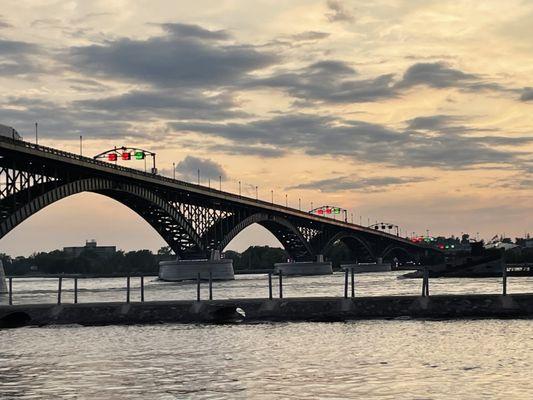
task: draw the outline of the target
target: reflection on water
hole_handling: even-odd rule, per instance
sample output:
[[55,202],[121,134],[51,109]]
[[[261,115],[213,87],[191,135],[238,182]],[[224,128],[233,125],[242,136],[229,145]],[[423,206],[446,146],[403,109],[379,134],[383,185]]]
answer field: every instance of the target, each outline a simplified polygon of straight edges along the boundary
[[533,338],[533,322],[526,320],[475,320],[471,321],[364,321],[344,323],[288,323],[245,325],[178,325],[26,328],[0,331],[0,398],[41,399],[73,398],[80,399],[267,399],[338,398],[431,399],[530,399],[533,392],[531,342]]
[[[416,279],[398,280],[397,278],[402,272],[389,272],[356,275],[356,295],[361,296],[402,295],[418,295],[421,290],[421,280]],[[342,272],[327,276],[287,277],[283,280],[283,297],[330,296],[342,296],[344,280]],[[431,278],[430,283],[431,294],[448,294],[501,293],[501,278]],[[236,281],[214,282],[214,299],[268,297],[268,275],[237,275]],[[42,303],[53,303],[57,301],[58,279],[17,278],[13,280],[14,304]],[[99,279],[79,279],[78,283],[79,293],[78,298],[80,302],[115,301],[125,301],[126,278],[101,278]],[[189,300],[196,299],[196,284],[192,282],[159,282],[156,277],[145,277],[145,297],[146,301],[173,300]],[[533,277],[508,277],[508,293],[529,293],[533,291]],[[62,301],[73,302],[73,279],[64,279]],[[140,297],[140,278],[131,278],[132,301],[138,301]],[[207,284],[203,282],[202,297],[207,298]],[[277,280],[273,279],[274,296],[277,296]],[[2,301],[6,301],[5,294]]]

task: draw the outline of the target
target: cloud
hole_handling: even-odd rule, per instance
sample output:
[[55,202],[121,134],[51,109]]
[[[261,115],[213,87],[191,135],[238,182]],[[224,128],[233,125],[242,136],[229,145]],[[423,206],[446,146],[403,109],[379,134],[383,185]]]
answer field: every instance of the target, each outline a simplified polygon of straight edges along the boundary
[[374,191],[382,191],[387,188],[393,186],[403,185],[425,181],[427,181],[427,178],[417,177],[382,177],[362,178],[346,176],[341,176],[339,177],[331,178],[313,181],[296,185],[288,188],[289,189],[304,189],[317,190],[321,192],[357,191],[373,192]]
[[393,74],[387,74],[368,79],[354,79],[358,73],[346,62],[335,60],[328,60],[314,63],[299,70],[280,72],[266,78],[258,79],[249,82],[249,86],[255,86],[285,89],[291,96],[304,100],[309,103],[313,101],[339,103],[347,103],[370,102],[397,96],[393,88]]
[[4,20],[0,14],[0,29],[11,28],[12,26],[12,25]]
[[326,16],[330,22],[354,21],[354,17],[351,12],[349,12],[339,0],[327,0],[327,7],[329,11]]
[[[294,105],[301,105],[310,106],[317,102],[322,103],[351,103],[374,102],[400,97],[407,90],[416,86],[425,86],[439,89],[456,88],[461,90],[474,92],[491,90],[491,91],[515,93],[516,89],[483,80],[481,76],[452,68],[441,62],[431,63],[417,63],[410,66],[399,79],[392,73],[379,75],[374,77],[358,78],[358,72],[347,63],[339,60],[326,60],[311,64],[302,68],[290,70],[280,70],[264,78],[251,79],[245,85],[249,87],[265,87],[281,89],[298,100]],[[524,91],[523,98],[528,98],[528,92]]]
[[37,45],[30,43],[19,41],[15,41],[0,39],[0,75],[9,76],[24,75],[39,72],[40,68],[32,59],[32,55],[39,55],[41,52],[41,48]]
[[307,32],[302,32],[297,34],[291,35],[290,38],[295,41],[312,41],[321,40],[326,38],[330,36],[330,34],[325,32],[315,31],[305,31]]
[[218,144],[206,147],[214,152],[227,154],[231,155],[254,156],[265,158],[278,158],[283,156],[287,154],[286,150],[280,148],[260,146],[243,145],[235,144]]
[[193,89],[178,92],[165,90],[133,91],[121,95],[92,100],[76,101],[75,105],[108,113],[127,120],[136,120],[144,118],[156,118],[179,119],[201,119],[205,120],[234,118],[248,116],[245,112],[240,110],[230,94],[205,95],[199,91]]
[[201,180],[211,179],[213,181],[218,180],[220,176],[222,180],[227,180],[227,174],[221,165],[209,159],[195,157],[193,156],[186,156],[186,158],[179,162],[175,168],[177,175],[180,179],[197,182],[198,176],[198,170],[200,170],[200,176]]
[[533,141],[531,137],[516,138],[515,143],[502,136],[471,136],[457,131],[457,127],[445,126],[443,131],[435,130],[431,136],[416,130],[394,130],[382,125],[355,120],[344,120],[329,116],[305,114],[289,114],[243,123],[176,122],[168,124],[171,131],[192,132],[225,139],[239,145],[264,145],[288,151],[302,151],[309,155],[340,157],[347,160],[404,167],[433,167],[443,169],[464,169],[490,163],[517,163],[524,154],[519,151],[497,149],[498,145],[509,143],[514,145]]
[[532,101],[533,99],[533,88],[531,87],[527,87],[522,90],[522,92],[520,98],[521,101]]
[[137,131],[135,125],[125,121],[117,121],[115,117],[102,112],[96,112],[69,105],[61,105],[53,102],[38,99],[19,97],[9,97],[0,102],[0,121],[14,127],[23,135],[33,135],[35,122],[39,123],[40,131],[45,137],[59,139],[78,139],[80,134],[87,138],[148,138],[154,141],[154,136],[141,131]]
[[437,130],[449,127],[450,123],[454,122],[458,120],[458,118],[447,115],[433,115],[431,116],[426,116],[418,117],[411,119],[407,121],[408,125],[408,129],[419,130]]
[[442,62],[436,62],[434,63],[418,63],[414,64],[407,69],[403,75],[402,79],[396,83],[395,88],[400,89],[411,88],[415,86],[422,85],[438,89],[451,88],[457,88],[468,91],[479,91],[490,90],[506,92],[514,92],[515,89],[506,88],[499,84],[485,81],[478,74],[467,73],[455,68],[453,68]]
[[168,88],[187,87],[204,87],[234,85],[251,72],[273,64],[278,59],[274,54],[258,51],[253,46],[243,45],[230,45],[218,43],[228,34],[221,31],[208,31],[195,25],[173,24],[165,24],[167,34],[143,40],[136,40],[125,38],[107,41],[102,44],[70,48],[66,57],[75,69],[85,74],[110,78],[137,83],[146,83],[156,86]]
[[231,37],[227,32],[223,30],[215,31],[211,31],[201,27],[197,25],[178,23],[166,23],[161,25],[166,31],[178,37],[185,38],[192,38],[214,40],[227,40]]

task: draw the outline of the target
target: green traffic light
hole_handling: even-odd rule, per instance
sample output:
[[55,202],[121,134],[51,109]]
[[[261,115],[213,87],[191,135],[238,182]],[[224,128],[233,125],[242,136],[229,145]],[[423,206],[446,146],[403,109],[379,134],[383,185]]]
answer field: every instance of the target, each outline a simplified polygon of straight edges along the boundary
[[145,153],[141,151],[137,151],[136,153],[135,151],[135,158],[138,160],[143,160],[145,157]]

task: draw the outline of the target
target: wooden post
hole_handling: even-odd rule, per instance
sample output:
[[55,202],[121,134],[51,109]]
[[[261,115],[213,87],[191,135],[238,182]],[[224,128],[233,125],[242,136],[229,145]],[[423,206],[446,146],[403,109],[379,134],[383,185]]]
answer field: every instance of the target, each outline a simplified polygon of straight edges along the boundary
[[507,294],[507,268],[505,262],[506,261],[503,261],[502,270],[502,272],[503,296],[506,296]]
[[268,274],[268,278],[269,294],[269,299],[271,299],[273,298],[272,283],[272,273],[269,272]]
[[74,278],[74,303],[77,304],[78,302],[78,278]]
[[283,298],[283,288],[282,275],[282,271],[280,268],[279,273],[279,298]]
[[57,304],[61,304],[62,285],[62,277],[59,277],[58,284],[57,302]]
[[9,289],[8,287],[9,297],[8,304],[11,305],[13,305],[13,294],[12,277],[9,277],[8,280]]
[[425,296],[429,296],[429,271],[426,267],[424,271],[425,279]]
[[129,303],[130,303],[130,276],[127,276],[127,293],[126,302]]
[[209,300],[213,300],[213,287],[212,282],[213,284],[212,277],[212,271],[210,271],[209,274]]
[[354,269],[353,267],[349,270],[351,270],[351,297],[354,298],[355,296],[355,276]]
[[346,269],[345,272],[344,289],[344,298],[348,298],[348,269]]
[[197,301],[199,301],[201,300],[200,285],[200,273],[198,273],[197,276]]
[[141,298],[141,302],[144,302],[144,276],[141,276],[140,279]]

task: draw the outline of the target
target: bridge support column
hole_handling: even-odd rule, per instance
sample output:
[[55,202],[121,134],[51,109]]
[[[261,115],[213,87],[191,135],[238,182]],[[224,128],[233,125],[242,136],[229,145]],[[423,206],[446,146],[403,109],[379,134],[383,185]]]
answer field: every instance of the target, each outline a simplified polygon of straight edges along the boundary
[[322,254],[318,254],[315,261],[304,262],[300,262],[278,263],[274,264],[274,273],[278,274],[281,272],[285,276],[321,275],[328,275],[333,273],[332,266],[332,262],[325,262]]
[[201,280],[234,280],[233,259],[222,259],[219,250],[213,250],[210,255],[210,259],[192,260],[181,260],[177,259],[173,261],[161,261],[159,264],[159,279],[166,281],[174,281],[193,280],[198,278],[199,275]]

